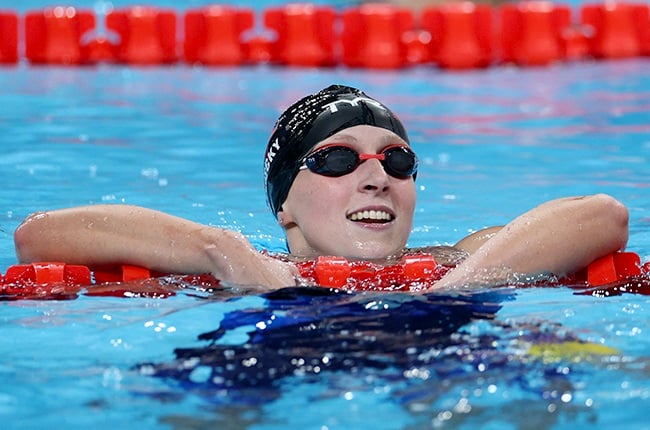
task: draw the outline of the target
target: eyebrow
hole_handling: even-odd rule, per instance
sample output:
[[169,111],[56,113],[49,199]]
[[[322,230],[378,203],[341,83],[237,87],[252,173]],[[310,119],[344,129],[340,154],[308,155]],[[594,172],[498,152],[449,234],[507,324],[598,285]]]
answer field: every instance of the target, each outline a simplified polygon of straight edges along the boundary
[[[344,133],[337,133],[323,140],[336,140],[340,138],[342,140],[349,140],[354,142],[358,142],[359,140],[358,138],[352,135]],[[407,144],[409,144],[403,140],[400,136],[396,135],[386,134],[380,138],[382,142],[386,143],[391,144],[396,141]]]
[[337,133],[323,140],[335,140],[340,138],[355,141],[355,142],[359,140],[354,136],[349,134],[341,133]]
[[[353,135],[345,133],[344,131],[341,131],[324,139],[311,149],[306,156],[310,155],[322,148],[337,144],[337,143],[354,145],[359,143],[359,139]],[[410,144],[397,135],[388,133],[380,137],[381,144],[377,151],[378,154],[388,147],[396,145],[403,146],[410,148]]]

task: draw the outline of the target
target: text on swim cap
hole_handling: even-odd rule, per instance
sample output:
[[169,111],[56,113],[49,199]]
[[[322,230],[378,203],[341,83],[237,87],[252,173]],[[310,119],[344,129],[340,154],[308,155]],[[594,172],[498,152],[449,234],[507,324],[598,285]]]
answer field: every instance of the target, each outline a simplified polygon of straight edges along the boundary
[[337,113],[338,109],[337,105],[341,103],[352,106],[358,106],[360,102],[364,102],[372,105],[383,110],[387,110],[382,104],[377,101],[370,98],[364,97],[357,97],[350,100],[337,100],[327,104],[323,107],[326,109],[329,109],[331,113]]
[[265,176],[267,176],[270,168],[270,166],[277,153],[277,152],[280,148],[280,146],[277,137],[269,147],[266,156],[264,164],[264,168]]

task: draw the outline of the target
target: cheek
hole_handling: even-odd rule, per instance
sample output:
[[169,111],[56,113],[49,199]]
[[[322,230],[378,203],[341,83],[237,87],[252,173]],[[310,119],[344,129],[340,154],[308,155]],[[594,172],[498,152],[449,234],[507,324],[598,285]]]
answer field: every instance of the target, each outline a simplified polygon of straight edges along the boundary
[[[301,178],[302,180],[294,182],[290,195],[292,211],[299,225],[322,219],[326,215],[339,210],[346,198],[345,191],[346,187],[336,181],[311,181],[305,178]],[[331,218],[330,214],[327,218]]]
[[405,183],[404,186],[400,188],[396,195],[397,195],[401,202],[404,208],[414,212],[416,202],[417,194],[415,186],[413,183]]
[[316,215],[322,212],[323,209],[322,204],[323,198],[322,194],[314,191],[310,191],[302,194],[300,200],[300,208],[297,212],[299,215],[303,215],[303,219],[306,216],[308,220],[313,220]]
[[307,203],[308,209],[312,214],[318,215],[340,209],[341,206],[346,198],[345,187],[339,184],[322,183],[321,182],[303,193],[304,199],[302,202]]

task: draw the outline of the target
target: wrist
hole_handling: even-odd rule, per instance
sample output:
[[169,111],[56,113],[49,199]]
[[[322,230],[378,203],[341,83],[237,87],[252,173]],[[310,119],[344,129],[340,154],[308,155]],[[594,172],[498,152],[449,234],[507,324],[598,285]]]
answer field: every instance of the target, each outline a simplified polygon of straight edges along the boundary
[[203,264],[207,269],[210,272],[219,279],[226,281],[233,279],[235,273],[241,265],[255,260],[256,257],[260,255],[252,246],[248,241],[243,234],[234,231],[212,227],[206,227],[201,230],[201,253],[204,257]]

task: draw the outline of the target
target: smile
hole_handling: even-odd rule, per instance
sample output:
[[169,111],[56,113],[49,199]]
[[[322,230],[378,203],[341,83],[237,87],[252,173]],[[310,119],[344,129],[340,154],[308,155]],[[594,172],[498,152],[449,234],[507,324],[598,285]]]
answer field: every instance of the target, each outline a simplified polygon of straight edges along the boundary
[[362,210],[364,211],[355,212],[347,216],[350,221],[360,222],[365,222],[378,223],[389,222],[393,220],[394,216],[386,211],[374,210]]

